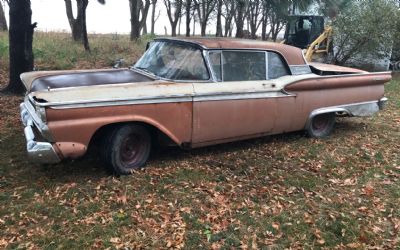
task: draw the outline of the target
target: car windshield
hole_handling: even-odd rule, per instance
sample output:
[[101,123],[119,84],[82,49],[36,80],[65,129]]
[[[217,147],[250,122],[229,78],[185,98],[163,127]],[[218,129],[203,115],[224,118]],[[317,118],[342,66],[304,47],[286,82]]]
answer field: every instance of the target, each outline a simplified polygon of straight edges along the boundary
[[149,48],[141,58],[134,66],[134,68],[139,69],[163,78],[175,80],[209,80],[209,74],[204,61],[201,50],[187,44],[167,41],[157,41],[152,43]]

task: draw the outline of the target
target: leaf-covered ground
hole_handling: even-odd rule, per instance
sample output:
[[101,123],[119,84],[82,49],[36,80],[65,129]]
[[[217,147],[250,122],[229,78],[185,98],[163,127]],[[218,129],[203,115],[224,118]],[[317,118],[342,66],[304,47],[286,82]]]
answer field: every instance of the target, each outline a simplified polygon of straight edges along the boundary
[[93,154],[79,161],[62,163],[54,166],[40,166],[28,162],[25,153],[25,141],[19,118],[18,106],[23,97],[0,96],[0,248],[44,249],[119,248],[143,248],[228,249],[243,248],[262,249],[302,248],[351,249],[394,249],[400,247],[400,180],[400,80],[395,80],[386,85],[386,93],[390,100],[386,110],[371,118],[345,118],[339,119],[334,132],[328,139],[320,140],[307,138],[300,132],[262,138],[187,151],[169,147],[153,154],[147,168],[136,172],[132,175],[118,178],[111,176]]

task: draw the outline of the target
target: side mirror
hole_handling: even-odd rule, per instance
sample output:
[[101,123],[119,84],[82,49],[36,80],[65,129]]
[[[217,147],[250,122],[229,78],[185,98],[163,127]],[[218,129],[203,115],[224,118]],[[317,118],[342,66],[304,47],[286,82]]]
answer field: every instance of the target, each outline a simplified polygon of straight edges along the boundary
[[153,41],[151,41],[147,43],[146,46],[145,50],[147,51],[151,46],[153,43]]
[[119,68],[123,65],[125,64],[125,60],[123,58],[116,60],[114,63],[113,69],[114,68],[116,69]]

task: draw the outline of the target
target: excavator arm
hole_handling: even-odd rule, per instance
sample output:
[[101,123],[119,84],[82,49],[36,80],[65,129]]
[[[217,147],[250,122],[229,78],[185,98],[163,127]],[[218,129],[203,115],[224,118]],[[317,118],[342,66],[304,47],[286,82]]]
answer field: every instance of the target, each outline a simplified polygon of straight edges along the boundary
[[330,26],[326,26],[323,33],[313,42],[310,45],[306,50],[305,55],[306,60],[310,63],[313,59],[314,54],[323,54],[328,55],[329,51],[331,50],[332,42],[332,27]]

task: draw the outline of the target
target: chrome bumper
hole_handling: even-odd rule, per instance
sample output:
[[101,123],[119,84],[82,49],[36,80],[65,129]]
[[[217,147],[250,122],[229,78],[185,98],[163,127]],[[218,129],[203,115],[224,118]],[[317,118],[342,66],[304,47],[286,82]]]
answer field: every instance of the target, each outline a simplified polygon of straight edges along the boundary
[[39,142],[35,141],[35,135],[33,131],[33,126],[35,126],[32,116],[29,112],[25,104],[26,103],[20,103],[20,112],[22,123],[25,125],[24,132],[27,144],[27,150],[29,159],[34,162],[39,163],[57,163],[61,161],[61,160],[52,144],[48,142]]
[[380,99],[378,103],[379,109],[382,110],[384,109],[388,101],[388,98],[384,97]]

